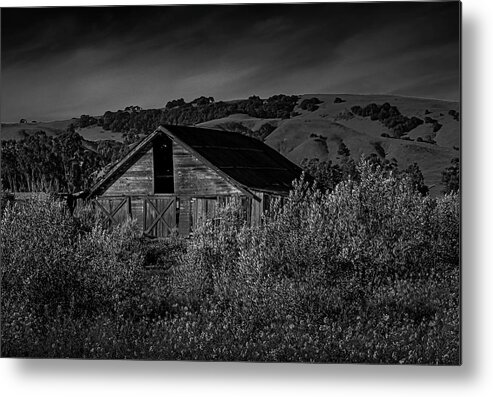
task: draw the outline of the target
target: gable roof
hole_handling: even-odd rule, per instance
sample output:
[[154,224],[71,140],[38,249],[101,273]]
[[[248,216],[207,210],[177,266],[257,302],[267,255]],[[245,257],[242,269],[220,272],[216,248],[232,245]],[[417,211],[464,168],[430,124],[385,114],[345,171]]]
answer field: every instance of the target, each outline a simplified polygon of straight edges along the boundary
[[161,134],[165,134],[175,142],[187,150],[246,194],[251,195],[250,189],[258,191],[283,194],[287,193],[292,188],[292,181],[301,175],[302,169],[287,159],[274,149],[256,139],[234,132],[175,125],[163,125],[149,135],[138,144],[101,180],[90,190],[89,196],[100,194],[125,172],[143,154],[150,148],[155,138]]

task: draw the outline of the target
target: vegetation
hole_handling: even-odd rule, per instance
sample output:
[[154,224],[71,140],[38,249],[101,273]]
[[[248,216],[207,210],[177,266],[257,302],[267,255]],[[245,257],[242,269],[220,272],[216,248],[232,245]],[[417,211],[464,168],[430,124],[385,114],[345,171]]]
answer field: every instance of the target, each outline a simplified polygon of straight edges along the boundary
[[392,106],[388,103],[384,103],[383,105],[372,103],[363,108],[360,106],[355,106],[351,107],[351,111],[356,115],[364,117],[369,117],[373,120],[378,120],[393,132],[395,138],[399,138],[423,123],[423,120],[414,116],[410,118],[401,114],[396,106]]
[[199,97],[189,103],[185,102],[182,98],[170,101],[166,104],[164,109],[134,110],[119,110],[115,112],[108,111],[98,120],[98,124],[104,129],[116,132],[127,132],[134,131],[138,134],[147,134],[153,131],[161,124],[169,124],[192,125],[228,116],[232,114],[242,113],[259,118],[280,118],[284,119],[294,116],[294,108],[299,100],[298,96],[290,96],[279,94],[263,100],[257,96],[252,96],[245,100],[229,102],[216,101],[211,97]]
[[459,158],[455,158],[451,160],[451,166],[447,167],[442,173],[442,182],[445,187],[443,192],[446,194],[456,192],[458,192],[460,188],[460,163]]
[[319,98],[313,97],[315,98],[306,99],[301,102],[300,107],[301,109],[310,111],[314,111],[318,109],[320,107],[317,105],[323,102],[318,99]]
[[[274,361],[459,364],[460,360],[459,291],[460,284],[459,263],[460,202],[456,193],[436,198],[423,196],[411,188],[407,178],[365,161],[356,166],[358,179],[343,182],[324,193],[299,181],[283,206],[275,201],[260,226],[246,227],[236,202],[222,209],[220,223],[207,223],[186,240],[176,238],[148,245],[137,237],[131,223],[106,232],[88,210],[82,210],[71,217],[60,203],[53,201],[6,205],[0,225],[2,250],[1,297],[2,355],[10,357],[56,357]],[[145,271],[145,264],[163,271]]]
[[441,129],[442,125],[437,120],[427,116],[426,118],[425,116],[425,123],[431,123],[433,126],[433,132],[437,132]]
[[455,119],[453,120],[459,121],[459,112],[455,110],[449,110],[448,114],[452,116]]
[[[321,161],[317,158],[311,159],[304,159],[301,164],[302,169],[317,181],[318,187],[324,191],[332,191],[341,181],[359,181],[361,177],[355,162],[350,156],[350,151],[343,141],[341,141],[337,152],[338,156],[338,162],[334,163],[330,160],[326,161]],[[405,169],[399,169],[396,158],[388,159],[385,158],[386,154],[382,146],[377,143],[374,146],[377,153],[372,153],[364,159],[372,169],[378,168],[383,172],[388,174],[392,173],[395,176],[399,175],[408,185],[411,191],[419,193],[424,196],[428,194],[429,188],[425,185],[423,175],[419,167],[416,163],[411,164]],[[315,133],[311,135],[318,137]]]
[[117,160],[128,150],[128,146],[114,141],[101,141],[94,143],[92,148],[78,133],[68,133],[53,137],[47,136],[45,132],[39,131],[19,141],[12,140],[2,141],[1,173],[3,190],[8,190],[16,192],[23,191],[41,191],[73,193],[89,187],[103,167]]

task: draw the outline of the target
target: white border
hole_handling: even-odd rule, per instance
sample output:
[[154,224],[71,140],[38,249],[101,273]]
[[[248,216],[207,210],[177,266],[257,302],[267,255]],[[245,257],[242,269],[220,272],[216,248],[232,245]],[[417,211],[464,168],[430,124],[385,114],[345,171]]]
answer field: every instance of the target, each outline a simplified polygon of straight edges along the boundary
[[[271,395],[296,396],[314,395],[355,396],[393,396],[442,395],[449,397],[480,396],[493,394],[492,348],[493,338],[493,263],[491,259],[492,240],[491,233],[493,201],[493,173],[491,167],[493,159],[493,88],[492,84],[493,66],[493,9],[491,0],[464,0],[463,7],[463,217],[463,367],[410,367],[351,365],[319,365],[267,364],[97,361],[67,360],[26,360],[0,359],[0,394],[5,395],[28,396],[86,396],[96,395],[141,396],[166,394],[172,396],[242,396]],[[0,1],[0,6],[83,5],[102,4],[98,1]],[[162,4],[163,1],[106,1],[104,4]],[[177,1],[176,3],[208,3],[195,1]],[[230,3],[233,1],[216,1],[213,3]]]

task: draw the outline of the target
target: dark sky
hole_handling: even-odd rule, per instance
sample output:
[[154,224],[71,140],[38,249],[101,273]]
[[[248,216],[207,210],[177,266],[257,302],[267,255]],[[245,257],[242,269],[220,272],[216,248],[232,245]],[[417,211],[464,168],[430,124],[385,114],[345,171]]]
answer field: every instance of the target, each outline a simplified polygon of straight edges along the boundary
[[459,2],[436,2],[432,3],[381,3],[221,6],[181,6],[48,8],[2,9],[1,121],[16,121],[21,118],[44,120],[62,119],[88,114],[96,115],[130,105],[139,105],[145,108],[162,107],[169,100],[182,97],[187,101],[203,95],[223,100],[247,97],[254,94],[265,97],[280,93],[291,94],[316,93],[381,93],[458,100],[460,87],[459,36]]

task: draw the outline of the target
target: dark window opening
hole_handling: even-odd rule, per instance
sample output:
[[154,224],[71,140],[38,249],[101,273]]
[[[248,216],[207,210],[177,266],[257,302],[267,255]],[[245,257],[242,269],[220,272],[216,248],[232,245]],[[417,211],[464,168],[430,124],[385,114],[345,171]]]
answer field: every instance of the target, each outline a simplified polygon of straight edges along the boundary
[[173,193],[174,191],[173,162],[172,143],[170,139],[166,137],[161,137],[154,142],[154,148],[153,146],[154,154],[153,158],[154,164],[154,193]]

